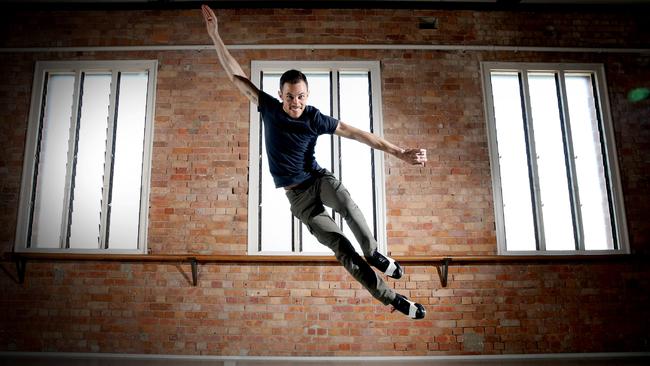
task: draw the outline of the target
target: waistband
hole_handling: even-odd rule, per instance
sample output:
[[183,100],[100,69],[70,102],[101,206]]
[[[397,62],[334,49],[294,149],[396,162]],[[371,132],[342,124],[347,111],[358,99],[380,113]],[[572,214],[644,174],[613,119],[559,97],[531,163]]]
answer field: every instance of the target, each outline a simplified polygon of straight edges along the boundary
[[309,187],[316,181],[317,177],[313,176],[310,177],[302,182],[288,186],[284,187],[285,190],[292,190],[305,189]]

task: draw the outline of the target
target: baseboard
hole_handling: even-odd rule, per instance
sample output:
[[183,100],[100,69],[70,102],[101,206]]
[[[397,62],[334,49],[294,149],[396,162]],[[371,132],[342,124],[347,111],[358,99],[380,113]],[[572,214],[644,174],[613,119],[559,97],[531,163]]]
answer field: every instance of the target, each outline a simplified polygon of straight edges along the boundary
[[455,360],[556,360],[615,359],[650,358],[650,352],[613,352],[591,353],[554,353],[532,354],[501,354],[479,355],[444,355],[422,356],[223,356],[201,355],[176,355],[154,354],[102,353],[49,352],[13,352],[1,351],[0,358],[41,358],[64,359],[121,359],[144,360],[183,360],[242,361],[292,361],[296,362],[305,361],[324,361],[333,362],[342,361],[346,362],[357,361],[432,361]]

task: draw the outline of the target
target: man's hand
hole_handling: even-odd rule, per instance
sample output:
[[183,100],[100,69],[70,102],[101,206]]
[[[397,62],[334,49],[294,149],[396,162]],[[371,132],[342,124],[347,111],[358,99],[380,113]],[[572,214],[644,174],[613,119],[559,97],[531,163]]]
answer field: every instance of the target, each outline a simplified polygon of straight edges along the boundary
[[206,28],[208,33],[212,37],[218,36],[218,29],[217,18],[215,14],[209,6],[203,4],[201,8],[204,20],[206,24]]
[[419,165],[424,166],[427,160],[426,153],[426,149],[405,149],[398,154],[398,157],[408,163],[414,165]]
[[254,104],[258,104],[259,90],[247,77],[240,65],[232,56],[227,49],[218,33],[217,17],[213,11],[206,5],[202,5],[202,14],[206,24],[206,28],[214,43],[215,48],[220,63],[227,75],[230,81]]
[[369,132],[361,130],[346,123],[339,121],[335,134],[339,136],[355,140],[365,144],[374,149],[377,149],[389,153],[410,164],[425,166],[427,159],[425,149],[403,149],[389,142],[381,137]]

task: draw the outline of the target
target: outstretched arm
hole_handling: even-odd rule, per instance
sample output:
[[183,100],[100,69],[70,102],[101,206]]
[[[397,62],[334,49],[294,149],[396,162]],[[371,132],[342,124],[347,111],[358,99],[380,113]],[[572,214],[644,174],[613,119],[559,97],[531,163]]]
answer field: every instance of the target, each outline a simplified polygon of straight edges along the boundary
[[349,125],[341,121],[339,121],[335,134],[339,136],[349,138],[365,144],[372,148],[380,150],[395,156],[404,161],[413,165],[420,165],[424,166],[427,160],[425,149],[403,149],[374,134],[359,129]]
[[258,104],[259,98],[259,90],[248,78],[237,61],[232,56],[227,49],[218,32],[217,18],[214,12],[206,5],[202,5],[202,12],[208,33],[212,39],[216,49],[219,61],[233,84],[253,103]]

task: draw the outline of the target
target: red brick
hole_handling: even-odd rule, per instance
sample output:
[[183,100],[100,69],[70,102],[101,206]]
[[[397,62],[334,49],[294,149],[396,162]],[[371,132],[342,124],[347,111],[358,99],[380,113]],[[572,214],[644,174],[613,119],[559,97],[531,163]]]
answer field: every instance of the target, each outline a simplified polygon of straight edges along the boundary
[[[26,283],[18,286],[7,276],[0,276],[2,324],[0,351],[33,351],[290,356],[463,354],[463,335],[470,331],[485,336],[484,353],[648,351],[648,267],[636,262],[511,265],[450,266],[448,289],[442,289],[434,267],[407,265],[405,278],[388,284],[428,306],[428,318],[415,323],[377,303],[340,267],[327,265],[296,266],[241,264],[201,264],[198,287],[192,287],[189,266],[160,263],[33,262],[28,263]],[[650,153],[646,102],[630,104],[625,97],[629,89],[649,84],[647,54],[368,50],[237,50],[232,53],[248,72],[251,60],[286,59],[317,60],[380,60],[382,69],[382,107],[385,138],[401,146],[422,146],[430,151],[427,167],[411,167],[392,157],[385,159],[388,248],[392,255],[493,255],[497,253],[490,168],[478,61],[573,62],[605,64],[632,248],[647,255],[649,239],[647,157]],[[152,163],[148,248],[153,254],[194,253],[244,255],[247,251],[249,108],[246,100],[230,85],[213,52],[183,51],[133,51],[125,52],[33,53],[5,52],[1,58],[0,111],[1,241],[3,252],[11,251],[14,238],[34,61],[62,59],[155,59],[159,60]],[[291,9],[219,9],[220,29],[227,44],[303,43],[308,44],[446,44],[616,48],[647,47],[644,17],[623,11],[584,13],[428,10],[317,9],[300,11],[298,20]],[[209,44],[198,10],[133,11],[78,10],[9,13],[3,47],[97,46]],[[440,21],[441,31],[417,31],[419,17],[435,15]]]

